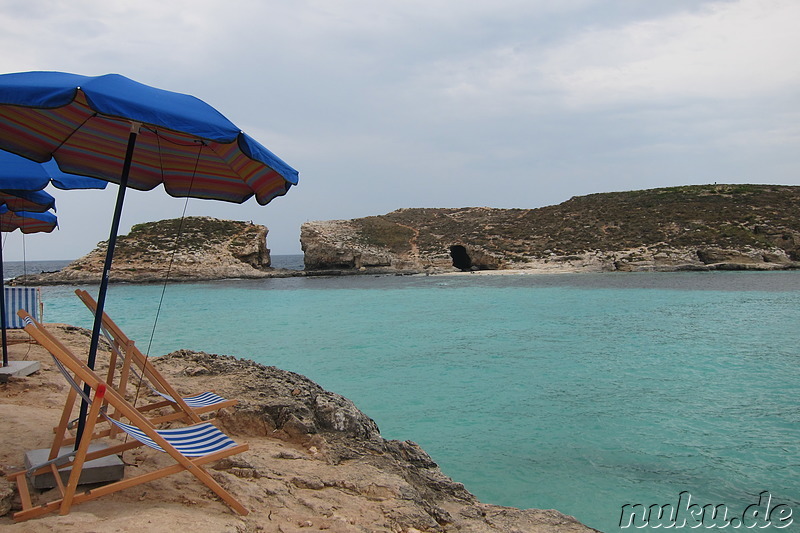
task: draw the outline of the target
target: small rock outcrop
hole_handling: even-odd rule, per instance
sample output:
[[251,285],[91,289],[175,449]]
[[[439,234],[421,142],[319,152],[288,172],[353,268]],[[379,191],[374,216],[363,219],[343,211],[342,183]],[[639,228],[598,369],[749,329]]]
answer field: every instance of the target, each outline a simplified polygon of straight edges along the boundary
[[[187,350],[179,350],[157,359],[159,365],[208,386],[212,386],[220,393],[219,376],[224,376],[230,384],[229,388],[223,385],[221,392],[235,396],[241,401],[234,418],[226,420],[227,425],[236,427],[237,433],[244,434],[253,433],[272,434],[279,432],[289,439],[326,432],[331,432],[351,438],[369,441],[379,438],[378,426],[349,400],[335,393],[327,391],[304,376],[270,366],[265,366],[250,360]],[[204,377],[209,377],[209,382],[204,384]]]
[[[339,475],[309,470],[284,479],[294,495],[309,503],[329,490],[342,491],[382,504],[384,525],[372,530],[449,532],[464,531],[594,532],[576,519],[554,510],[519,509],[482,503],[461,484],[446,476],[428,454],[413,441],[384,440],[377,425],[348,399],[326,390],[302,375],[238,358],[184,350],[180,350],[152,360],[170,380],[191,380],[194,389],[214,390],[224,396],[240,399],[237,407],[219,412],[218,419],[228,433],[253,438],[266,437],[277,438],[297,446],[306,453],[284,452],[279,459],[298,461],[303,457],[345,469]],[[235,458],[233,463],[216,467],[228,470],[256,470],[246,475],[260,475],[257,466]],[[267,472],[263,475],[275,477],[275,472]],[[327,504],[322,513],[330,512]]]
[[306,271],[429,273],[456,271],[519,269],[524,270],[594,272],[613,271],[746,270],[800,269],[800,187],[765,185],[719,185],[715,184],[589,195],[573,198],[561,204],[535,209],[501,209],[481,207],[450,209],[419,208],[402,209],[383,215],[350,220],[307,222],[300,228]]
[[[207,217],[189,217],[182,219],[172,219],[134,225],[129,234],[118,236],[110,280],[118,282],[158,282],[167,279],[171,281],[193,281],[235,278],[257,278],[273,276],[277,273],[270,267],[270,255],[266,243],[267,227],[249,222],[223,220]],[[58,272],[24,276],[14,280],[14,284],[66,284],[99,282],[107,248],[107,242],[101,242],[92,252],[74,261]]]

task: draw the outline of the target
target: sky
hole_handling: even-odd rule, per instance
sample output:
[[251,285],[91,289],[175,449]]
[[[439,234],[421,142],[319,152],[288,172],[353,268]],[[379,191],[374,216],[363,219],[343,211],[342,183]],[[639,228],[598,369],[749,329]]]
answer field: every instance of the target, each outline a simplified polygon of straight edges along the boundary
[[[300,184],[266,206],[171,198],[161,189],[127,192],[121,234],[136,223],[195,215],[251,221],[269,227],[268,246],[274,254],[300,254],[300,225],[307,221],[358,218],[410,207],[458,207],[537,208],[586,194],[716,182],[800,185],[800,31],[800,2],[793,0],[326,0],[140,0],[131,3],[100,0],[0,0],[0,73],[47,70],[93,75],[116,73],[162,89],[191,94],[205,101],[300,172]],[[108,237],[117,185],[110,184],[106,191],[50,191],[57,199],[59,229],[51,234],[4,234],[5,260],[59,260],[79,258]]]

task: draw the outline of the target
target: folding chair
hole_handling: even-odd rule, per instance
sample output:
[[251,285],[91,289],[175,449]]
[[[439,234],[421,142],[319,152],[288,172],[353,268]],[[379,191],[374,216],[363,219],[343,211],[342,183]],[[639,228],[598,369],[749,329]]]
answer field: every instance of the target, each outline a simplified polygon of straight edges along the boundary
[[[43,313],[43,305],[41,299],[41,292],[39,287],[3,287],[6,312],[6,329],[22,329],[24,326],[21,319],[16,314],[18,310],[24,309],[36,319],[40,320]],[[26,342],[20,339],[6,339],[9,345]]]
[[[49,351],[71,385],[61,422],[47,463],[11,474],[7,477],[16,482],[23,509],[12,516],[16,522],[30,519],[58,510],[62,515],[70,513],[71,506],[183,471],[188,471],[215,493],[232,509],[243,516],[249,511],[212,478],[202,465],[248,450],[248,444],[237,444],[211,423],[201,423],[182,428],[158,430],[137,410],[82,362],[65,346],[24,310],[20,310],[18,314],[25,322],[25,330],[41,345]],[[167,453],[174,459],[175,464],[163,468],[82,492],[77,491],[78,482],[85,463],[94,459],[128,450],[143,445]],[[58,458],[57,452],[61,446],[69,417],[78,395],[83,396],[82,383],[88,384],[94,392],[83,438],[76,450]],[[129,423],[107,419],[136,440],[90,452],[89,445],[95,437],[93,433],[96,421],[103,417],[106,404],[113,407],[127,419]],[[62,497],[44,504],[33,506],[27,482],[27,477],[52,471]],[[67,467],[72,467],[67,483],[63,483],[59,471]]]
[[[234,399],[226,399],[212,392],[204,392],[194,396],[182,398],[162,374],[157,371],[148,359],[124,333],[114,321],[104,311],[102,321],[102,330],[112,347],[111,358],[106,383],[121,395],[125,395],[129,379],[134,367],[152,384],[149,388],[165,400],[138,407],[139,412],[146,412],[165,407],[172,407],[175,412],[150,419],[152,423],[157,424],[174,420],[201,421],[199,414],[215,411],[239,403]],[[97,305],[94,299],[84,290],[78,288],[75,292],[92,313],[96,313]],[[114,387],[115,376],[118,358],[122,358],[118,384]]]

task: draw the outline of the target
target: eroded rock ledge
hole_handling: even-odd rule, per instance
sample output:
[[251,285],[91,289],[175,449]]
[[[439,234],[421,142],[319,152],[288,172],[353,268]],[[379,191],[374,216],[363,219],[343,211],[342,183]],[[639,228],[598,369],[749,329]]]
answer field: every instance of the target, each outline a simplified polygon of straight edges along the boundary
[[536,271],[573,272],[718,270],[779,270],[800,268],[800,187],[764,185],[720,185],[716,184],[588,195],[571,199],[559,205],[533,209],[500,209],[481,207],[453,209],[404,208],[384,215],[350,220],[306,222],[300,230],[307,271],[410,273],[516,269]]
[[[307,464],[290,475],[278,476],[280,482],[272,484],[273,498],[294,498],[324,510],[327,494],[346,493],[373,506],[383,515],[383,524],[376,523],[374,530],[408,531],[471,532],[519,531],[534,532],[589,532],[594,530],[555,510],[519,509],[483,504],[461,484],[444,475],[428,454],[413,441],[383,440],[375,422],[359,410],[350,400],[324,389],[304,376],[247,360],[186,350],[181,350],[153,360],[163,373],[195,390],[213,389],[224,396],[239,399],[239,405],[220,414],[220,421],[227,431],[234,435],[275,438],[296,445],[298,452],[283,452],[280,459],[292,461],[307,460],[325,467],[317,468]],[[276,471],[247,458],[233,459],[219,468],[243,477],[259,476],[276,478]]]

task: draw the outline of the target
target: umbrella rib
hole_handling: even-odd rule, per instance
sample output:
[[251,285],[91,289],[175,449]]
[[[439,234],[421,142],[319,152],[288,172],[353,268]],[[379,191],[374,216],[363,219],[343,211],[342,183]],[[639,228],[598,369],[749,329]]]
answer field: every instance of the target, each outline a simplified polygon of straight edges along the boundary
[[184,146],[186,147],[198,144],[206,144],[205,140],[199,137],[195,137],[191,142],[187,142],[183,143],[176,140],[169,139],[168,137],[164,136],[160,133],[161,130],[148,124],[142,124],[142,128],[146,129],[155,134],[158,139],[162,139],[172,144],[179,146]]
[[195,138],[193,143],[180,143],[161,136],[159,130],[155,128],[146,127],[155,135],[158,148],[159,162],[160,162],[159,169],[163,183],[164,183],[166,189],[166,181],[164,172],[163,155],[161,147],[161,140],[180,146],[184,146],[188,147],[194,144],[199,148],[196,156],[189,188],[187,196],[187,200],[191,195],[198,168],[203,147],[207,145],[206,141],[200,138]]
[[53,155],[65,144],[71,139],[73,135],[85,125],[88,121],[97,116],[98,116],[98,112],[93,112],[92,115],[88,116],[81,124],[74,128],[72,130],[58,145],[57,147],[52,150]]
[[161,176],[161,182],[165,183],[164,165],[163,158],[163,154],[161,148],[161,137],[159,133],[158,129],[146,128],[151,131],[155,134],[158,149],[159,165],[159,169]]

